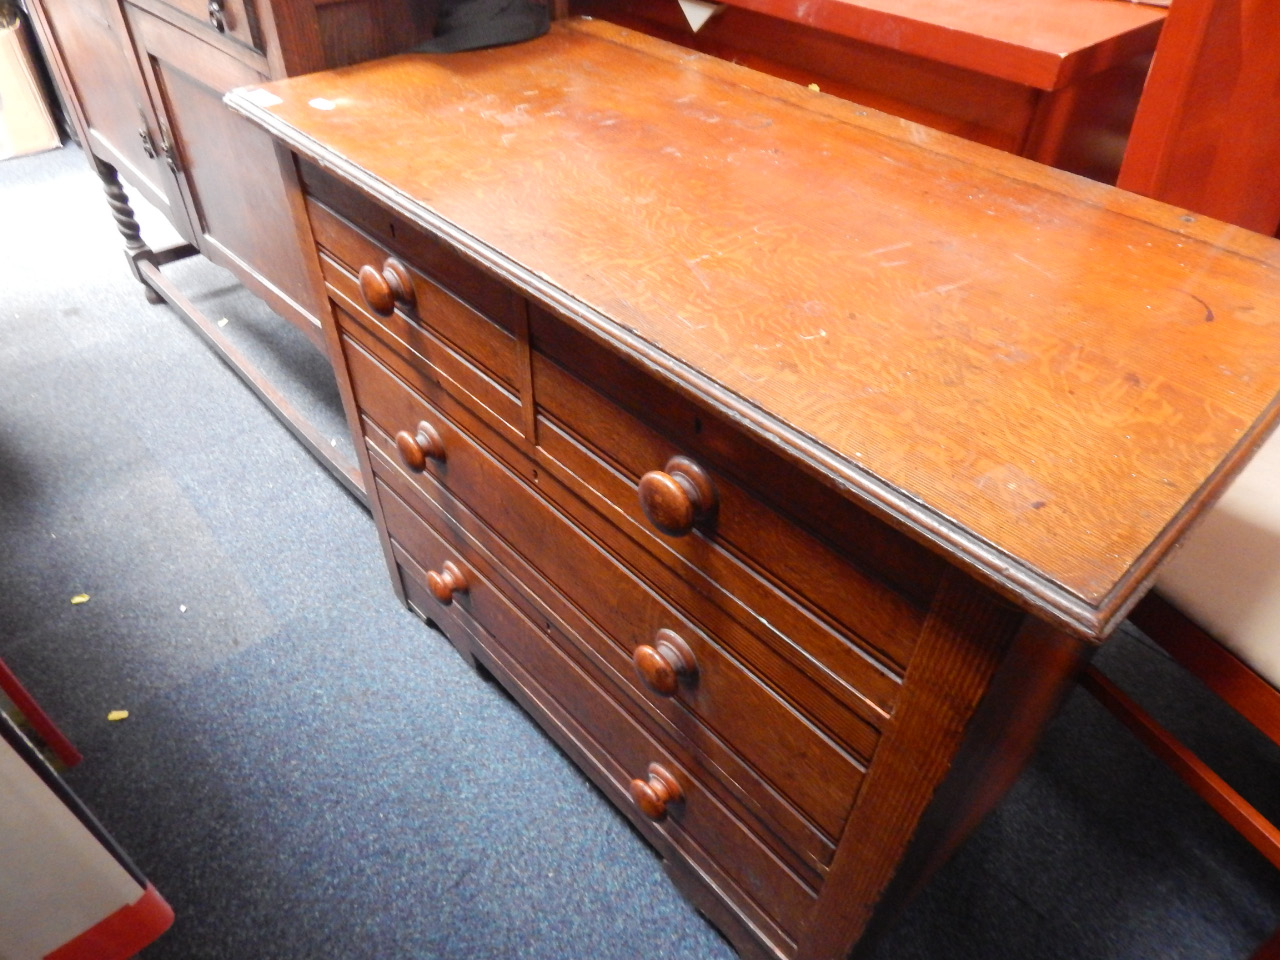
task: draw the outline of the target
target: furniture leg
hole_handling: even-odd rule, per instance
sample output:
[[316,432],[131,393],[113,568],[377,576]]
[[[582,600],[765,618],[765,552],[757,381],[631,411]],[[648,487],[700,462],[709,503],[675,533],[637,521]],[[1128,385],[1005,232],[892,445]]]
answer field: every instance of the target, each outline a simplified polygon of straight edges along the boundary
[[147,301],[153,305],[164,302],[162,297],[141,273],[138,266],[140,262],[155,263],[154,253],[141,237],[140,228],[116,168],[111,164],[99,158],[94,158],[94,167],[102,183],[117,227],[125,242],[126,254],[132,273],[144,287]]

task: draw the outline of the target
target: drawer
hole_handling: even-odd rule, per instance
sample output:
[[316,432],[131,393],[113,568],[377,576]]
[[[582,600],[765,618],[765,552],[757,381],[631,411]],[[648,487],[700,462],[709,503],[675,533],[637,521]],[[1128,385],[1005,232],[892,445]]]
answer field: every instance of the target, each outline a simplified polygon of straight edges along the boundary
[[260,51],[262,47],[259,37],[257,12],[251,0],[156,0],[161,4],[200,22],[202,29],[222,34]]
[[[876,730],[779,657],[767,658],[774,683],[785,684],[786,697],[745,668],[712,625],[702,625],[660,597],[443,416],[420,401],[412,417],[431,423],[443,454],[415,476],[403,470],[389,432],[366,411],[365,431],[375,472],[404,499],[414,500],[459,551],[476,542],[504,555],[496,563],[501,569],[521,568],[520,593],[539,601],[531,616],[549,612],[566,624],[564,631],[664,729],[714,764],[728,788],[761,799],[754,804],[762,821],[814,870],[826,866],[861,783],[864,766],[879,739]],[[667,697],[639,683],[634,660],[641,645],[661,650],[661,641],[679,644],[661,631],[671,631],[686,644],[693,662]],[[355,346],[347,352],[353,381],[389,377]],[[385,508],[389,532],[396,537],[392,513]],[[815,714],[839,732],[824,733]]]
[[[330,280],[328,291],[338,327],[348,339],[356,338],[365,350],[382,358],[401,380],[410,384],[419,393],[444,406],[463,404],[514,442],[519,442],[523,436],[523,406],[520,396],[487,375],[425,327],[397,312],[389,317],[378,318],[364,311],[344,292],[348,289],[335,272],[338,268],[322,257],[325,271]],[[396,401],[371,397],[369,403],[381,407]],[[381,390],[377,381],[364,385],[366,392]]]
[[[946,561],[870,512],[851,508],[847,491],[834,490],[814,474],[826,475],[820,468],[779,455],[751,437],[741,423],[720,415],[658,381],[648,372],[535,305],[530,308],[530,339],[541,370],[547,360],[577,383],[590,385],[589,395],[611,400],[622,418],[607,413],[604,423],[592,424],[587,419],[595,410],[594,402],[575,410],[576,390],[566,397],[554,397],[555,382],[547,385],[546,398],[554,408],[548,414],[595,445],[617,443],[613,455],[625,459],[631,447],[624,430],[637,421],[686,454],[725,475],[792,525],[807,531],[807,542],[814,541],[921,610],[928,609],[948,565]],[[854,632],[880,644],[888,661],[905,666],[916,637],[914,629],[894,629],[894,617],[887,617],[878,628],[847,624]],[[816,581],[809,589],[820,608],[838,608],[844,605],[837,582]],[[778,549],[757,545],[751,555],[776,554]],[[624,432],[602,438],[603,430]],[[644,464],[636,476],[655,468]]]
[[[553,724],[549,730],[605,791],[651,837],[656,833],[691,863],[729,880],[723,891],[772,932],[771,940],[785,940],[789,949],[816,901],[816,894],[748,830],[707,786],[697,761],[670,752],[616,701],[614,693],[464,559],[379,479],[376,494],[394,521],[393,548],[410,602],[427,616],[438,607],[438,579],[431,584],[416,557],[450,558],[466,581],[465,590],[455,590],[448,604],[456,621],[468,624],[477,642],[475,654],[534,715]],[[632,800],[632,781],[658,783],[648,773],[655,762],[674,782],[681,798],[666,803],[665,814],[653,820]]]
[[414,269],[416,275],[428,278],[510,333],[515,334],[525,325],[524,299],[484,270],[461,256],[454,248],[389,211],[352,188],[342,184],[315,167],[305,163],[300,166],[314,238],[319,245],[356,273],[365,264],[381,265],[387,256],[395,256]]
[[[517,333],[523,322],[522,301],[500,288],[503,298],[492,319],[469,306],[447,289],[415,268],[408,267],[388,251],[314,201],[308,201],[313,230],[322,249],[322,264],[326,281],[369,316],[387,320],[396,315],[428,329],[491,378],[518,394],[522,385],[522,361]],[[412,296],[397,296],[378,305],[385,309],[376,310],[358,280],[361,271],[370,266],[377,272],[402,269],[412,285]],[[389,260],[399,263],[401,267],[387,267]],[[393,302],[395,311],[385,308]]]

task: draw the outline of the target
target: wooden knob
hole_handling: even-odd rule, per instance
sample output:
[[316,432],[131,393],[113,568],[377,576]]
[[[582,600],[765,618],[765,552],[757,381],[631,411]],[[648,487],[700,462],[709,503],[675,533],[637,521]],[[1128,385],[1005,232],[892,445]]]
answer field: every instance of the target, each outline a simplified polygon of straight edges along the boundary
[[411,309],[417,304],[412,278],[404,264],[394,258],[387,258],[381,270],[371,265],[364,265],[359,272],[359,285],[362,297],[370,310],[381,316],[388,317],[393,313],[397,303]]
[[394,439],[399,457],[406,467],[413,472],[422,472],[425,468],[428,457],[442,462],[446,459],[443,441],[438,431],[426,421],[422,421],[417,424],[416,433],[410,434],[407,430],[398,432]]
[[715,488],[709,476],[698,464],[683,456],[676,456],[669,460],[662,471],[651,471],[643,475],[638,486],[639,499],[645,515],[658,530],[671,536],[682,536],[691,532],[696,523],[706,519],[714,513],[717,503]]
[[426,575],[427,586],[432,594],[441,604],[446,605],[451,604],[455,593],[467,592],[468,586],[464,573],[453,561],[444,561],[440,571],[429,571]]
[[630,784],[630,793],[634,803],[650,820],[659,821],[666,817],[669,804],[680,802],[683,798],[683,790],[673,775],[660,764],[651,763],[648,768],[648,780],[633,779]]
[[668,629],[661,629],[656,633],[654,645],[640,644],[633,652],[633,663],[642,681],[658,695],[670,697],[677,693],[681,679],[691,681],[697,676],[697,664],[693,653],[688,645],[679,635]]

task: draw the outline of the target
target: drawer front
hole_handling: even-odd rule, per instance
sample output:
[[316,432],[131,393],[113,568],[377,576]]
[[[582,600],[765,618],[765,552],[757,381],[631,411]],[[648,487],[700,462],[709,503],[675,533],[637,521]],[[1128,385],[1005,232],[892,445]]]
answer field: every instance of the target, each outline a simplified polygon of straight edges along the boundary
[[[410,482],[435,509],[442,529],[451,530],[467,522],[467,510],[474,510],[498,538],[472,527],[471,536],[507,543],[556,594],[563,594],[583,616],[572,632],[630,689],[635,699],[698,750],[730,769],[740,756],[767,795],[780,795],[786,803],[768,803],[762,811],[771,828],[803,851],[808,862],[826,865],[862,779],[862,764],[772,688],[755,679],[713,634],[657,595],[438,412],[405,389],[354,344],[346,350],[358,401],[370,423],[365,427],[376,468],[399,457],[383,418],[398,400],[413,423],[425,419],[439,436],[444,457],[431,460]],[[670,697],[659,695],[638,682],[633,662],[640,645],[660,648],[660,631],[671,631],[686,643],[695,663]],[[843,740],[852,740],[863,759],[872,755],[877,732],[774,659],[775,675],[790,680],[789,693],[807,693],[829,721],[838,719]],[[742,774],[726,768],[726,782],[736,789]],[[382,402],[382,390],[391,394],[390,402]]]
[[[452,268],[439,270],[447,276],[438,283],[388,250],[314,200],[307,201],[315,239],[325,253],[326,280],[369,315],[388,320],[390,311],[379,313],[363,293],[358,277],[366,267],[378,274],[399,268],[387,266],[389,260],[400,263],[412,283],[411,297],[391,297],[397,315],[429,329],[491,378],[518,394],[522,380],[518,335],[523,323],[523,302],[502,287],[486,287],[489,314],[470,306],[453,291],[468,288],[464,278],[457,276],[464,269],[472,269],[462,261],[449,261]],[[387,283],[387,277],[373,283]]]
[[315,241],[354,272],[367,263],[381,263],[386,256],[395,256],[411,267],[415,273],[440,285],[483,316],[515,335],[524,322],[524,300],[506,286],[456,252],[453,248],[386,210],[353,189],[339,183],[305,163],[300,169],[308,197],[308,209]]
[[[476,657],[517,683],[523,704],[543,720],[549,719],[572,739],[567,745],[611,799],[628,812],[647,834],[657,833],[694,864],[709,866],[732,881],[725,893],[761,925],[777,929],[768,939],[784,939],[789,950],[816,900],[814,892],[742,825],[703,783],[701,770],[693,763],[681,762],[616,702],[611,692],[472,567],[393,492],[379,482],[377,492],[385,510],[410,601],[428,611],[439,607],[436,586],[421,571],[424,563],[439,568],[450,557],[466,579],[466,590],[455,592],[448,605],[461,608],[452,615],[459,621],[475,621]],[[676,784],[680,799],[671,799],[660,819],[649,819],[632,798],[632,781],[651,782],[649,765],[657,763]]]
[[230,37],[261,52],[256,8],[251,0],[159,0],[165,5],[199,22],[201,31],[206,30]]

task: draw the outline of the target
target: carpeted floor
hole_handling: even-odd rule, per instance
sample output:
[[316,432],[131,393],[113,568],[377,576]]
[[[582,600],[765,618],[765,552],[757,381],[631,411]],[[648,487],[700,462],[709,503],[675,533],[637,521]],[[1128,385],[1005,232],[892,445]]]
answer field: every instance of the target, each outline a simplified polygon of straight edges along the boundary
[[[286,960],[730,958],[733,952],[670,887],[650,850],[514,704],[394,601],[369,517],[167,308],[148,305],[127,270],[106,204],[82,154],[73,148],[0,164],[0,653],[87,756],[67,778],[177,910],[178,922],[144,957]],[[1083,694],[1075,694],[1012,793],[873,951],[874,960],[1242,958],[1280,922],[1280,877]],[[1134,635],[1122,635],[1102,653],[1103,665],[1222,762],[1263,807],[1280,813],[1280,754]],[[220,270],[198,261],[166,268],[290,389],[338,443],[349,443],[325,361]],[[129,709],[128,721],[107,723],[107,710]],[[143,227],[154,240],[165,228],[151,216]]]

